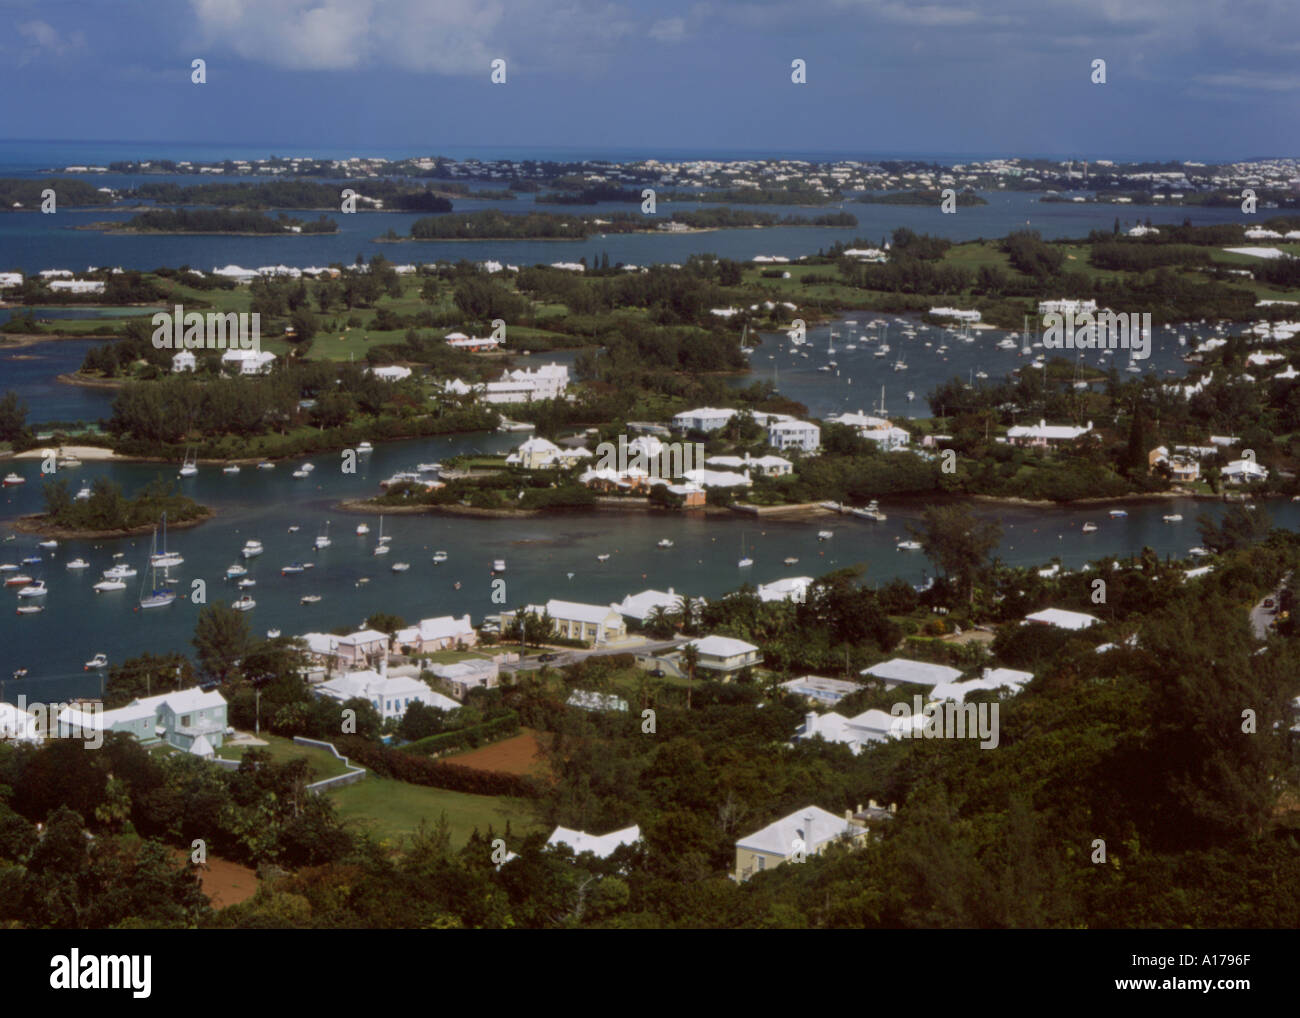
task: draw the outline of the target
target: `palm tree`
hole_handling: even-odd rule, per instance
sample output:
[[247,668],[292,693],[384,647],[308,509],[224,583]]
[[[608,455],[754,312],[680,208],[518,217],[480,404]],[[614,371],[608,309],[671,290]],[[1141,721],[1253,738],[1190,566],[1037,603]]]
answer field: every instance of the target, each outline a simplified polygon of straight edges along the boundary
[[663,637],[671,635],[675,628],[674,615],[664,605],[656,605],[646,617],[646,624],[651,634],[657,637]]
[[682,650],[682,659],[687,668],[688,674],[688,694],[687,709],[691,710],[694,677],[699,658],[699,653],[695,643],[687,643]]

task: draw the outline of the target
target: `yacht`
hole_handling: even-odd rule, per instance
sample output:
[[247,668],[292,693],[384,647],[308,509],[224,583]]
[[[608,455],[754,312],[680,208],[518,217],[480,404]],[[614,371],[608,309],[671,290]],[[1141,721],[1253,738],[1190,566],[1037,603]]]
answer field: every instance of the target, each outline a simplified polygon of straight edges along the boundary
[[67,563],[65,568],[72,570],[83,570],[89,568],[89,563],[85,560],[79,557]]
[[921,544],[914,540],[907,540],[905,541],[900,541],[896,546],[897,550],[904,551],[914,551],[921,550]]
[[373,445],[368,441],[361,441],[356,447],[356,452],[360,454],[367,454],[373,452]]
[[304,605],[309,604],[314,604],[320,602],[322,599],[320,595],[311,594],[313,595],[306,595],[300,598],[300,604]]
[[44,580],[34,580],[31,584],[21,587],[17,592],[18,597],[23,598],[28,598],[45,596],[48,592]]
[[264,460],[257,464],[257,469],[262,470],[270,470],[275,468],[275,464],[273,462]]
[[42,613],[45,609],[45,606],[40,604],[31,604],[19,605],[16,610],[16,613],[22,615]]
[[1128,516],[1127,511],[1120,509],[1114,509],[1109,511],[1110,518],[1123,518]]
[[315,468],[313,463],[307,462],[302,465],[301,470],[307,473],[311,473]]
[[380,527],[376,545],[373,551],[373,555],[379,556],[388,554],[390,550],[388,546],[391,537],[387,538],[383,535],[383,517],[381,514],[380,521]]
[[242,612],[252,610],[256,605],[256,601],[248,595],[244,595],[231,603],[231,607],[236,610]]
[[506,563],[504,559],[495,559],[493,563],[492,571],[496,573],[504,572],[506,569]]
[[610,557],[609,553],[601,553],[596,556],[598,561],[603,562],[607,561]]
[[432,557],[432,562],[435,564],[440,564],[446,562],[448,559],[447,551],[437,550]]
[[[139,609],[151,609],[167,606],[175,602],[177,594],[169,587],[159,587],[156,574],[158,565],[156,552],[157,542],[157,531],[153,536],[153,542],[150,559],[152,582],[152,588],[149,594],[145,595],[143,584],[138,604]],[[167,583],[167,574],[164,568],[164,583]]]
[[[17,572],[19,568],[18,564],[10,563],[0,564],[0,573],[6,573]],[[1295,501],[1300,501],[1300,497],[1296,497]]]
[[90,486],[82,486],[74,496],[74,501],[88,501],[92,496],[92,492]]
[[282,567],[280,575],[299,574],[305,571],[305,567],[301,562],[296,562]]
[[121,579],[114,578],[112,579],[104,579],[94,584],[92,589],[97,593],[122,590],[126,589],[126,583]]
[[308,472],[302,469],[299,469],[292,472],[292,477],[301,479],[309,476]]
[[417,465],[417,470],[421,472],[439,472],[441,469],[441,463],[435,462],[430,463],[421,463]]
[[83,670],[98,670],[107,667],[108,663],[106,655],[102,653],[97,653],[91,660],[84,663]]
[[281,635],[281,630],[273,628],[266,631],[266,635],[268,639],[278,639]]
[[258,540],[250,539],[245,544],[241,552],[244,559],[249,559],[263,554],[264,550],[262,543]]
[[41,563],[43,560],[41,556],[36,555],[34,556],[27,556],[22,559],[22,565],[35,565]]
[[13,472],[9,472],[3,479],[3,485],[8,486],[19,485],[25,483],[25,478]]
[[818,539],[822,541],[829,540],[833,537],[833,532],[828,530],[820,530],[817,535]]
[[168,552],[167,548],[166,527],[167,517],[164,511],[162,518],[163,550],[159,553],[151,555],[151,565],[167,568],[182,565],[184,560],[180,554],[175,552]]
[[287,533],[296,533],[300,531],[300,526],[295,524],[296,525],[290,525],[287,529]]
[[1089,522],[1085,522],[1080,529],[1084,533],[1090,533],[1095,532],[1099,529],[1096,524]]
[[753,559],[749,557],[742,557],[738,562],[738,568],[746,568],[753,565]]
[[657,546],[662,549],[672,548],[674,546],[674,542],[670,539],[665,538],[657,541]]
[[1162,516],[1163,522],[1172,523],[1182,522],[1183,518],[1181,514],[1167,514]]
[[241,589],[247,589],[256,585],[256,580],[251,577],[244,577],[239,580],[237,586]]
[[106,570],[102,574],[103,578],[109,580],[120,580],[132,578],[137,575],[137,570],[133,567],[127,564],[122,563],[113,566]]
[[39,542],[37,546],[48,549],[54,549],[58,547],[59,541],[52,539]]
[[789,556],[783,560],[784,564],[788,566],[792,566],[797,564],[799,560],[798,558],[793,556]]
[[235,464],[231,464],[224,467],[222,471],[224,474],[231,475],[238,475],[241,471],[239,466]]
[[369,533],[370,531],[369,525],[363,522],[357,525],[355,531],[358,536],[363,536]]
[[248,571],[246,567],[238,564],[232,564],[225,572],[226,579],[234,579],[246,575]]
[[393,572],[404,572],[410,570],[410,564],[405,562],[396,562],[392,564],[391,568]]

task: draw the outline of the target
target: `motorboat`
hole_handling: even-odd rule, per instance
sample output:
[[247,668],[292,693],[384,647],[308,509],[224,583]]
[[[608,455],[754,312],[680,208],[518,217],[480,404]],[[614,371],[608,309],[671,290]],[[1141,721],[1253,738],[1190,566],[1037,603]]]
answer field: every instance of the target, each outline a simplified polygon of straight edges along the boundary
[[492,571],[496,573],[503,572],[506,570],[506,563],[504,559],[495,559],[493,563]]
[[292,477],[301,479],[309,476],[308,472],[302,469],[299,469],[292,472]]
[[242,556],[247,559],[261,555],[264,551],[263,545],[260,541],[253,539],[249,539],[245,544],[241,552]]
[[746,568],[752,566],[755,561],[751,558],[746,556],[741,558],[738,562],[738,568]]
[[435,473],[440,471],[442,467],[441,463],[435,462],[431,463],[421,463],[417,465],[417,470],[421,472],[431,472]]
[[911,540],[897,542],[896,549],[902,551],[914,551],[921,550],[922,546],[918,541]]
[[270,461],[262,461],[257,464],[257,469],[262,470],[270,470],[275,468],[275,464]]
[[295,533],[300,531],[300,525],[291,525],[287,528],[289,533]]
[[16,563],[5,563],[0,565],[0,573],[9,573],[18,571],[19,567]]
[[237,586],[241,589],[247,589],[256,586],[256,580],[251,577],[244,577],[238,581]]
[[674,546],[674,542],[670,539],[664,538],[657,541],[657,546],[662,549],[672,548]]
[[1162,521],[1169,523],[1183,522],[1183,516],[1180,514],[1167,514],[1162,516]]
[[87,561],[79,557],[67,563],[65,567],[70,570],[81,570],[88,569],[90,565]]
[[32,577],[25,574],[17,573],[7,575],[4,581],[4,586],[23,586],[32,583]]
[[246,594],[231,603],[231,607],[236,610],[242,612],[252,610],[256,605],[256,601]]
[[363,522],[357,525],[355,531],[358,536],[363,536],[369,533],[370,531],[369,525]]
[[607,553],[597,554],[597,560],[601,562],[608,561],[611,556]]
[[25,598],[41,597],[46,595],[48,591],[44,580],[36,580],[28,585],[21,587],[17,592],[18,597]]
[[38,542],[38,546],[47,549],[56,549],[60,543],[54,539],[50,539],[44,541]]
[[16,613],[22,615],[27,615],[40,613],[45,610],[45,606],[40,604],[28,604],[17,606]]
[[91,499],[92,495],[92,489],[88,486],[82,486],[77,492],[74,497],[74,501],[87,501]]
[[266,630],[266,635],[268,639],[278,639],[281,635],[281,630],[274,628]]
[[84,663],[83,670],[96,670],[105,668],[109,664],[106,655],[102,653],[96,653],[91,660]]
[[300,598],[300,604],[304,605],[309,604],[314,604],[320,602],[322,599],[320,595],[311,594],[313,595],[306,595]]
[[133,578],[137,575],[137,570],[128,564],[120,563],[111,567],[107,570],[103,571],[102,576],[106,579],[113,580],[117,580]]
[[448,560],[448,555],[446,551],[442,550],[437,550],[432,557],[432,562],[435,564],[442,564]]
[[1125,510],[1117,509],[1109,510],[1109,516],[1112,518],[1123,518],[1128,516],[1128,514]]
[[308,473],[314,471],[315,467],[313,463],[307,462],[302,465],[301,469]]
[[1095,523],[1087,522],[1082,525],[1081,530],[1084,533],[1091,533],[1095,532],[1099,529]]
[[234,579],[246,575],[248,571],[246,567],[237,564],[233,564],[226,569],[225,574],[226,579]]
[[11,472],[6,474],[3,480],[4,486],[10,486],[19,485],[25,483],[26,479],[17,473]]
[[368,441],[361,441],[356,447],[356,452],[360,454],[367,454],[373,452],[373,445]]
[[305,567],[302,563],[296,562],[282,567],[281,572],[282,575],[299,574],[305,571]]
[[793,556],[789,556],[783,560],[784,564],[788,566],[792,566],[797,564],[799,560],[798,558]]
[[391,568],[393,572],[407,572],[410,568],[410,564],[405,562],[396,562],[392,564]]
[[822,530],[818,532],[817,536],[820,541],[830,540],[833,536],[833,532],[828,530]]
[[226,465],[222,470],[223,474],[232,475],[238,475],[241,471],[239,466],[235,464]]
[[114,578],[112,579],[104,579],[94,584],[92,589],[97,593],[122,590],[126,589],[126,583],[121,579]]

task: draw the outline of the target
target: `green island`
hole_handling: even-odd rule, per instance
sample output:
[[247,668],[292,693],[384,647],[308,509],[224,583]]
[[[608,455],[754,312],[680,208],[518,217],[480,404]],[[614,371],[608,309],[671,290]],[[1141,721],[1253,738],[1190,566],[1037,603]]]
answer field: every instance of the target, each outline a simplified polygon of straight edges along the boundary
[[[939,205],[944,201],[943,189],[936,189],[895,192],[866,192],[855,196],[854,201],[871,204],[923,206],[932,206]],[[970,189],[955,191],[955,204],[959,207],[969,207],[987,205],[989,201]]]
[[144,534],[159,526],[165,515],[168,526],[179,528],[196,525],[211,517],[213,513],[211,509],[180,493],[178,485],[159,476],[131,496],[126,496],[119,484],[105,477],[96,478],[84,497],[75,496],[65,479],[48,480],[43,486],[45,513],[20,518],[14,528],[22,531],[67,539]]
[[121,223],[95,223],[81,228],[111,233],[189,234],[221,234],[255,236],[281,236],[287,233],[307,235],[338,232],[338,223],[323,215],[313,222],[280,214],[274,218],[263,213],[228,209],[181,209],[153,209],[142,212]]

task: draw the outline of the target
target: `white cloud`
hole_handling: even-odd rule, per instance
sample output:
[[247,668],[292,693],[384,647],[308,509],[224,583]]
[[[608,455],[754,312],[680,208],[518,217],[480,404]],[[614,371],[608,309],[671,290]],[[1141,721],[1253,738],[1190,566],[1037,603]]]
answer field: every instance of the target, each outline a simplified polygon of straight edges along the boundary
[[649,29],[649,35],[654,39],[661,42],[679,42],[685,37],[685,20],[679,16],[660,20],[651,25]]
[[598,0],[512,0],[508,7],[502,0],[190,0],[205,46],[226,47],[244,59],[290,69],[337,70],[382,66],[449,75],[488,74],[491,59],[508,58],[512,74],[524,68],[555,67],[570,68],[607,59],[613,43],[636,32],[636,22],[616,5]]
[[78,31],[65,38],[53,26],[42,20],[35,19],[18,24],[18,34],[35,45],[37,49],[46,50],[59,56],[85,46],[84,36]]

